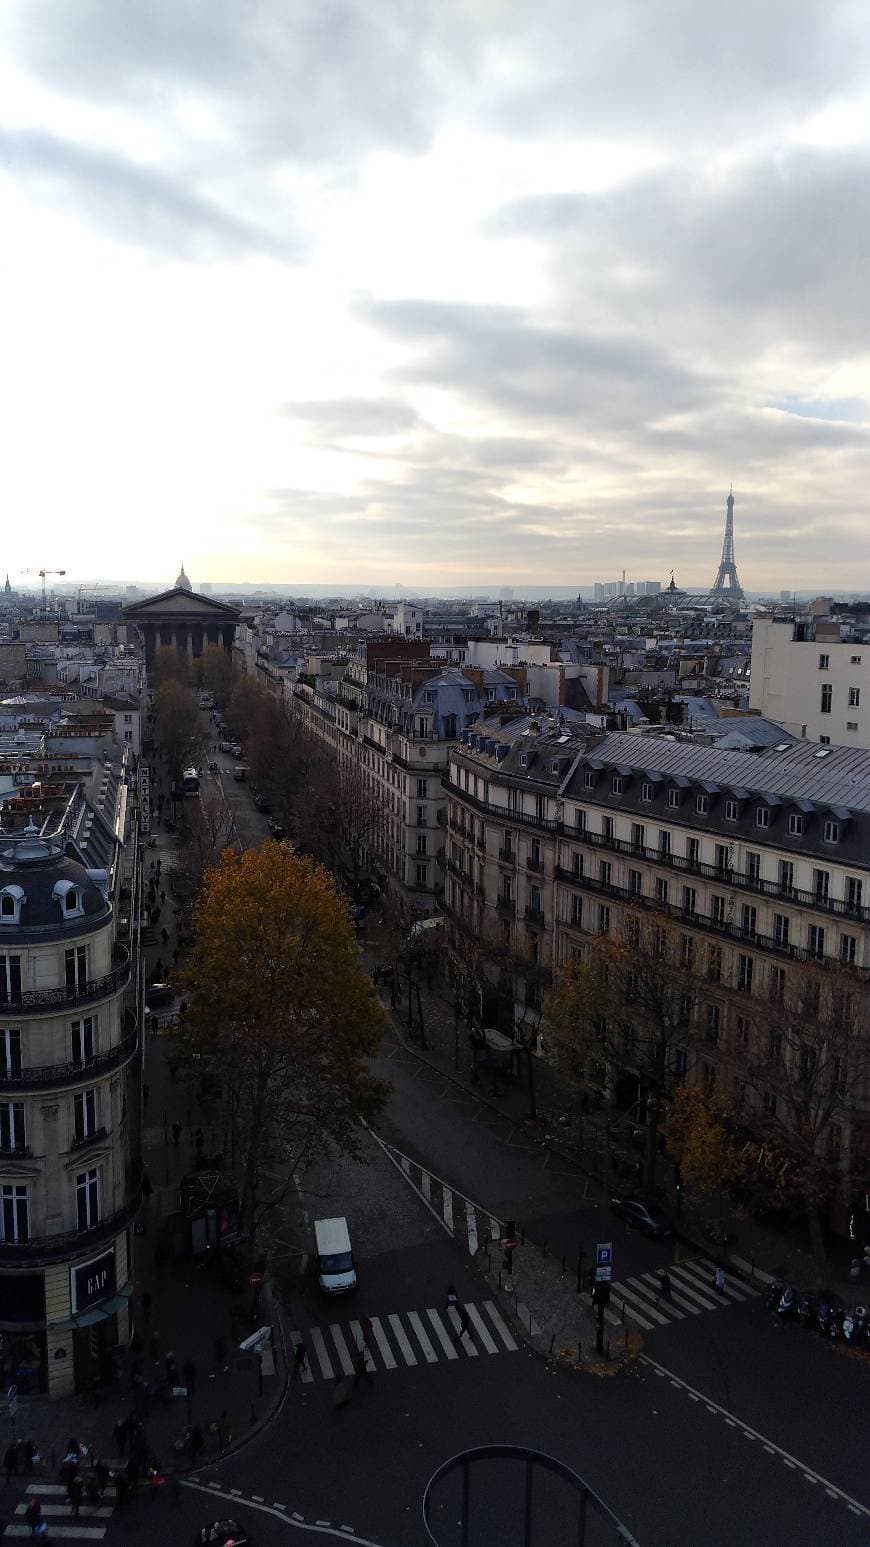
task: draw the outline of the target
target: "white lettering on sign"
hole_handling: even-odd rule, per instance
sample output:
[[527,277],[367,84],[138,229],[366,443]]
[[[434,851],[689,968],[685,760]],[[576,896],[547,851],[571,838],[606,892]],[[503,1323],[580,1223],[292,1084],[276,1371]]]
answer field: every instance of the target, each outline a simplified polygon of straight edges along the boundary
[[86,1295],[90,1297],[102,1291],[107,1286],[109,1279],[109,1268],[104,1268],[89,1276],[86,1280]]

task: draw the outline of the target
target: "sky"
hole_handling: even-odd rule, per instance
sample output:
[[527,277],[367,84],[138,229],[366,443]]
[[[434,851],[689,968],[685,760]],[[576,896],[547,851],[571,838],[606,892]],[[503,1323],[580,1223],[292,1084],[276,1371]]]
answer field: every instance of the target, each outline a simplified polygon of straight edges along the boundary
[[193,581],[333,582],[375,587],[583,585],[620,575],[709,586],[719,564],[727,489],[734,483],[736,561],[746,589],[870,586],[867,496],[870,431],[870,30],[861,0],[407,0],[3,0],[0,22],[0,566],[15,579],[43,568],[115,579],[187,571]]

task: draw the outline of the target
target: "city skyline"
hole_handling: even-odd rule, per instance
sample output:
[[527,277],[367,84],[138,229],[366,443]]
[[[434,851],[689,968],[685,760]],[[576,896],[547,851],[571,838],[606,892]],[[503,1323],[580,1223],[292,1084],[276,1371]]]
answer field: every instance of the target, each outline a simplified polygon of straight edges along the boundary
[[708,589],[716,572],[726,491],[735,484],[737,565],[746,591],[843,590],[870,564],[864,509],[868,440],[862,188],[870,149],[867,30],[849,4],[711,10],[671,3],[660,16],[629,0],[602,14],[553,0],[524,16],[508,5],[337,3],[318,26],[301,9],[263,0],[254,17],[224,2],[191,14],[163,0],[123,9],[9,2],[0,17],[0,213],[6,234],[2,369],[4,568],[101,572],[107,558],[127,572],[174,566],[179,549],[197,581],[218,585],[239,571],[382,589],[385,572],[409,590],[586,584],[623,568]]

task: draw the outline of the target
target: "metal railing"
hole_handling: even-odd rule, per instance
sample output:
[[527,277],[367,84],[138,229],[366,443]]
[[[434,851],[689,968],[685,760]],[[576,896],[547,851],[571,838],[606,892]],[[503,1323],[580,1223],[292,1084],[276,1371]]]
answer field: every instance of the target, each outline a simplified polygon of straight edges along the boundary
[[76,1229],[41,1237],[32,1236],[23,1241],[0,1240],[0,1263],[14,1266],[63,1260],[87,1251],[118,1234],[133,1220],[141,1204],[141,1193],[138,1186],[132,1198],[119,1210],[85,1230]]
[[0,986],[0,1013],[28,1014],[58,1008],[74,1008],[97,999],[106,998],[122,991],[129,980],[131,972],[130,955],[126,946],[116,943],[113,948],[113,959],[117,964],[112,971],[96,979],[90,979],[72,986],[68,985],[51,989],[12,991],[4,984]]
[[[138,1045],[138,1032],[135,1028],[117,1044],[95,1055],[87,1061],[72,1061],[44,1066],[24,1067],[12,1073],[7,1067],[0,1066],[0,1092],[26,1088],[48,1088],[77,1083],[104,1076],[128,1061],[135,1055]],[[136,1027],[135,1013],[129,1010],[125,1012],[125,1025]]]

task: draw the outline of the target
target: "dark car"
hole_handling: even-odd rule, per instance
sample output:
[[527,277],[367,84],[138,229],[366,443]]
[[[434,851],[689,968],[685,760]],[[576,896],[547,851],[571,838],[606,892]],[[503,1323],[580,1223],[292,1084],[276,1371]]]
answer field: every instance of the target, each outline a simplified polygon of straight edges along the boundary
[[267,795],[260,793],[255,796],[254,803],[257,810],[264,814],[270,814],[272,811],[272,805],[271,801]]
[[271,818],[268,825],[270,833],[273,839],[280,841],[286,837],[286,832],[284,827],[276,818]]
[[671,1220],[654,1201],[641,1197],[624,1198],[614,1197],[610,1200],[612,1212],[632,1226],[648,1236],[655,1238],[663,1238],[673,1233],[673,1226]]
[[169,982],[155,982],[148,986],[145,993],[145,1000],[148,1008],[158,1008],[170,1004],[174,997],[174,990]]
[[252,1540],[245,1529],[234,1519],[225,1519],[211,1522],[200,1529],[194,1537],[194,1547],[225,1547],[252,1547]]

